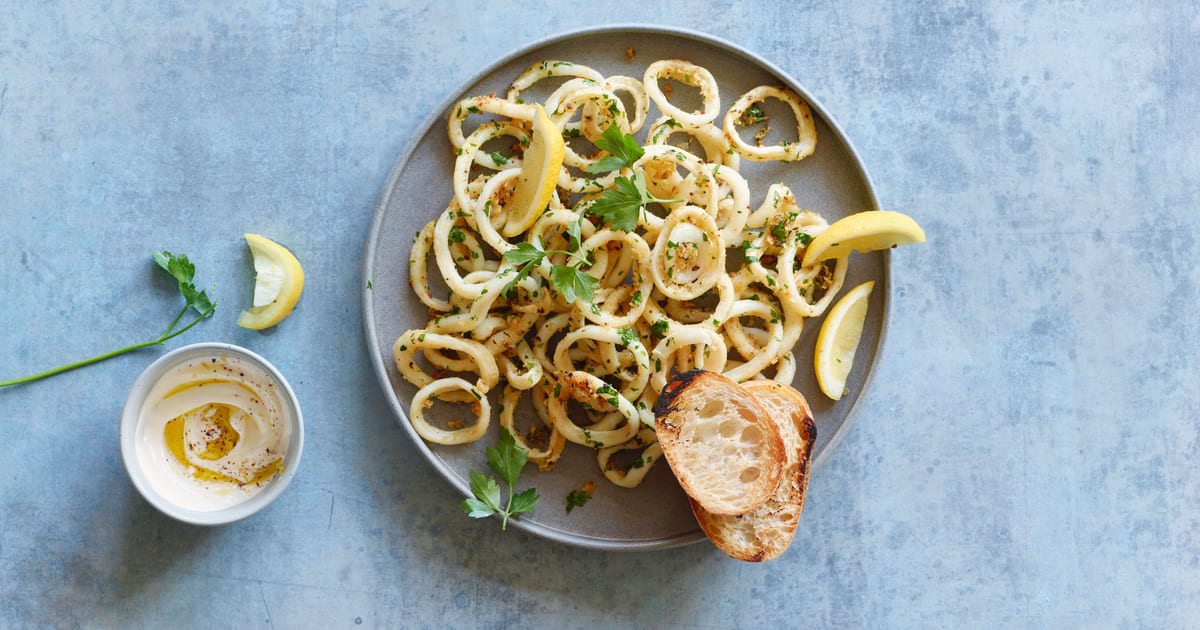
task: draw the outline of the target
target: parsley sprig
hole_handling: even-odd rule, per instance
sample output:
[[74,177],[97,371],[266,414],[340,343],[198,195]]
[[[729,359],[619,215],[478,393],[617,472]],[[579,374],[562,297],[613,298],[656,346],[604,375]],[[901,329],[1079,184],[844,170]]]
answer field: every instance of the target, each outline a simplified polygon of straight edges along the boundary
[[[177,282],[179,291],[186,303],[171,323],[161,334],[152,339],[79,361],[67,364],[25,377],[6,381],[0,381],[0,387],[28,383],[98,362],[153,345],[162,345],[167,341],[185,332],[204,319],[211,317],[215,310],[216,302],[212,301],[205,291],[196,289],[194,283],[195,267],[184,254],[176,255],[164,250],[153,252],[153,258],[156,264],[170,274]],[[183,328],[176,328],[192,308],[199,314]]]
[[[596,290],[599,286],[599,280],[581,270],[580,266],[586,262],[578,253],[553,249],[545,251],[532,242],[521,242],[513,249],[505,252],[503,256],[517,267],[517,274],[504,288],[505,295],[509,294],[514,286],[530,274],[548,254],[564,254],[576,262],[569,265],[552,264],[550,275],[550,283],[563,297],[568,304],[572,303],[577,299],[589,302],[594,298]],[[573,247],[578,251],[579,243],[579,224],[574,222],[568,228]]]
[[[593,202],[587,211],[603,220],[614,230],[630,232],[636,229],[643,209],[648,203],[679,203],[679,199],[670,200],[658,199],[647,192],[644,174],[639,171],[630,176],[617,176],[613,188],[605,190],[601,198]],[[632,135],[624,133],[614,124],[609,126],[595,142],[597,147],[610,153],[595,164],[588,166],[586,170],[592,173],[604,173],[631,167],[644,155],[644,150]]]
[[647,192],[644,176],[641,172],[635,172],[632,177],[620,176],[616,178],[614,187],[606,190],[600,199],[595,200],[587,209],[588,213],[598,216],[614,230],[631,232],[636,229],[645,206],[650,203],[679,203],[680,199],[665,200],[656,198]]
[[535,488],[529,488],[519,493],[514,493],[514,486],[521,471],[527,462],[527,452],[516,444],[512,434],[502,427],[500,431],[497,447],[487,447],[486,452],[488,467],[507,485],[508,501],[501,507],[501,489],[495,478],[487,476],[473,469],[469,471],[470,485],[474,498],[465,499],[459,506],[470,518],[485,518],[495,515],[501,515],[501,529],[505,530],[510,517],[517,514],[531,512],[536,508],[539,497]]

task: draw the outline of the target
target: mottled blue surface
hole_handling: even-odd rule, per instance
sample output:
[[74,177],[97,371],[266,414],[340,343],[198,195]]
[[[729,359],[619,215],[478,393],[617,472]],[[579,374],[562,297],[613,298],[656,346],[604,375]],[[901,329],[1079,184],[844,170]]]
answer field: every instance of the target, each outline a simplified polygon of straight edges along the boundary
[[[358,627],[641,626],[713,628],[800,624],[818,627],[1195,627],[1200,621],[1200,319],[1197,308],[1200,279],[1200,12],[1194,3],[824,2],[658,2],[581,9],[579,3],[283,2],[230,7],[222,3],[7,3],[0,11],[0,379],[16,376],[154,335],[174,314],[173,288],[150,267],[151,248],[190,252],[221,303],[218,316],[174,343],[212,339],[245,345],[275,361],[295,386],[308,422],[304,463],[292,486],[268,511],[234,526],[205,530],[170,521],[141,500],[123,472],[115,435],[119,409],[136,375],[162,351],[149,350],[28,386],[0,390],[0,626]],[[451,487],[436,477],[387,412],[366,357],[359,306],[361,253],[376,196],[394,159],[436,102],[502,52],[563,30],[616,21],[696,28],[747,47],[777,63],[815,94],[855,141],[886,205],[918,217],[930,241],[894,254],[895,305],[888,343],[856,425],[813,482],[797,539],[784,558],[759,566],[733,562],[706,545],[644,554],[612,554],[565,547],[463,518]],[[267,335],[238,329],[233,317],[250,296],[243,232],[249,229],[287,243],[304,263],[309,282],[297,314]]]

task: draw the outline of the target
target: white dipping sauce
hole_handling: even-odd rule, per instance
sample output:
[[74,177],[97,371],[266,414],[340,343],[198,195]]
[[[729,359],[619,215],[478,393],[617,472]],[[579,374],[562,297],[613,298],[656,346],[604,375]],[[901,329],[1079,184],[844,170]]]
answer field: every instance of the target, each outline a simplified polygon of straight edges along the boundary
[[135,437],[137,458],[153,490],[174,505],[196,511],[215,511],[237,505],[258,493],[283,471],[283,462],[293,430],[284,412],[283,392],[265,369],[241,357],[219,354],[189,359],[170,369],[154,384],[140,410]]

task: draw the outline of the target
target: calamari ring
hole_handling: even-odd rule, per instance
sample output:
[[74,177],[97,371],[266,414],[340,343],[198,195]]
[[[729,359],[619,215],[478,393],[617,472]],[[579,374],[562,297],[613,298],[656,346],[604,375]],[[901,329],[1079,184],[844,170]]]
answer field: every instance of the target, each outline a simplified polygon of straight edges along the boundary
[[[410,422],[419,435],[425,440],[444,445],[454,445],[472,442],[482,437],[489,427],[491,414],[490,404],[487,398],[466,380],[456,377],[450,377],[435,380],[421,387],[414,396],[410,408]],[[425,420],[425,407],[432,403],[429,399],[452,400],[459,397],[442,395],[448,391],[457,391],[461,396],[474,401],[472,404],[477,407],[476,420],[473,424],[460,428],[448,430],[435,427]]]
[[[637,334],[624,339],[620,331],[609,327],[594,325],[587,325],[570,332],[561,339],[555,350],[553,366],[560,374],[578,371],[569,353],[570,349],[581,340],[589,340],[608,346],[613,352],[600,352],[603,363],[603,374],[614,374],[622,371],[619,357],[615,350],[616,346],[624,346],[636,360],[637,369],[633,379],[627,382],[621,391],[623,396],[633,399],[640,397],[650,377],[650,357],[648,351]],[[601,370],[592,370],[593,375]]]
[[408,261],[410,287],[421,302],[434,311],[445,312],[450,311],[452,307],[448,299],[437,298],[433,296],[428,284],[428,257],[433,239],[433,232],[436,219],[428,222],[414,238],[413,245]]
[[[558,383],[562,386],[560,396],[552,396],[547,403],[552,422],[565,439],[574,443],[599,448],[619,445],[633,438],[641,425],[641,418],[636,408],[625,396],[596,376],[583,371],[574,370],[558,375]],[[595,429],[580,427],[569,419],[565,399],[569,397],[589,404],[593,401],[603,401],[605,405],[614,406],[624,421],[615,428]]]
[[[647,175],[647,190],[658,196],[662,194],[666,198],[675,199],[674,195],[682,195],[681,187],[689,181],[687,195],[698,195],[707,192],[707,200],[703,205],[699,204],[711,216],[715,218],[719,210],[717,195],[713,194],[717,189],[716,180],[705,162],[695,155],[671,145],[650,145],[645,147],[643,155],[634,164],[634,169],[641,168]],[[639,226],[651,233],[661,229],[665,220],[647,211],[640,213]],[[689,172],[689,178],[680,178],[674,168],[681,167]],[[683,205],[683,200],[673,203],[661,204],[672,210]]]
[[[531,446],[522,434],[516,427],[514,413],[519,403],[523,391],[511,386],[506,386],[503,391],[498,412],[499,422],[512,436],[517,445],[526,450],[528,460],[536,464],[541,471],[549,471],[553,469],[563,450],[566,441],[553,425],[547,421],[546,417],[540,417],[542,424],[546,427],[548,434],[545,439],[545,448],[536,448]],[[539,395],[548,396],[550,392],[539,389],[531,392],[531,396],[536,400]]]
[[706,211],[695,206],[685,206],[670,213],[659,232],[651,255],[653,263],[651,267],[655,287],[667,297],[677,300],[691,300],[711,289],[725,270],[725,245],[714,220]]
[[[649,110],[649,103],[645,88],[641,81],[632,77],[616,75],[604,78],[603,85],[608,91],[615,94],[623,92],[629,95],[633,103],[632,118],[628,118],[629,133],[634,134],[638,133],[645,124]],[[630,112],[627,108],[627,117]]]
[[699,127],[684,127],[680,125],[672,118],[668,116],[662,116],[652,124],[647,133],[647,144],[656,145],[668,145],[670,136],[678,134],[684,134],[698,141],[705,154],[705,159],[710,163],[723,165],[736,170],[740,164],[740,158],[736,152],[732,151],[728,141],[721,129],[710,123]]
[[462,100],[456,105],[448,119],[447,127],[449,140],[456,151],[463,148],[466,140],[462,128],[463,123],[471,114],[490,114],[520,121],[525,126],[531,125],[536,113],[536,106],[518,103],[494,96],[493,95],[470,97]]
[[[467,222],[462,212],[449,209],[440,215],[435,223],[433,239],[433,248],[438,269],[450,290],[457,294],[473,299],[486,295],[485,291],[498,292],[506,283],[501,275],[504,269],[511,268],[511,264],[506,261],[501,262],[491,276],[475,282],[467,282],[465,275],[458,271],[455,258],[450,250],[451,230],[460,218]],[[507,249],[499,250],[501,254],[515,246],[509,245]],[[477,274],[474,270],[469,274]],[[457,207],[452,202],[452,208]]]
[[[757,317],[771,326],[770,335],[766,344],[762,347],[751,357],[743,357],[748,359],[743,363],[731,368],[727,367],[723,374],[736,382],[748,380],[756,375],[778,360],[784,337],[784,324],[780,321],[771,322],[770,310],[767,305],[749,300],[737,300],[731,310],[730,319],[745,316]],[[782,351],[791,351],[790,346]]]
[[[654,367],[651,377],[651,386],[655,392],[661,392],[666,385],[672,372],[683,372],[693,369],[702,369],[717,372],[723,372],[727,359],[727,348],[723,337],[710,328],[694,325],[680,325],[671,328],[665,337],[657,344],[652,352]],[[691,352],[689,356],[683,358],[681,350],[694,346],[704,346],[704,351],[697,353]]]
[[[643,82],[646,93],[665,115],[670,116],[685,127],[700,127],[715,120],[720,111],[719,89],[716,80],[707,69],[684,60],[670,59],[657,61],[650,64],[644,73]],[[670,103],[657,83],[659,78],[672,79],[683,84],[699,88],[703,101],[703,108],[699,113],[686,112]]]
[[532,64],[512,81],[506,93],[506,100],[513,102],[521,102],[520,94],[539,81],[547,78],[565,76],[581,78],[597,82],[604,81],[603,75],[597,71],[585,65],[562,60],[545,60]]
[[393,358],[398,371],[409,382],[422,388],[436,380],[419,367],[415,360],[415,355],[418,350],[429,347],[454,351],[465,357],[469,357],[474,363],[478,378],[473,386],[479,393],[486,394],[499,382],[499,371],[494,358],[480,342],[445,334],[429,332],[423,329],[412,329],[399,336],[393,346]]
[[[575,307],[587,320],[614,328],[630,326],[640,319],[653,283],[652,255],[649,245],[634,232],[617,232],[606,228],[598,231],[580,245],[580,253],[595,252],[596,264],[587,270],[593,274],[599,265],[601,253],[609,254],[605,244],[613,242],[623,242],[632,252],[631,284],[597,288],[596,299],[586,309],[581,301],[576,300]],[[625,296],[629,296],[628,309],[624,314],[617,316],[616,312]],[[643,297],[640,301],[633,298],[635,294]],[[600,277],[606,276],[605,270],[601,270]],[[620,258],[619,254],[613,262],[618,263]]]
[[[602,448],[597,451],[597,462],[604,476],[617,486],[627,488],[637,487],[643,480],[653,465],[662,458],[662,450],[654,431],[648,428],[642,428],[632,440],[616,446]],[[621,451],[643,449],[641,455],[625,471],[611,465],[610,460],[614,454]]]
[[717,183],[718,212],[715,218],[724,242],[727,247],[739,246],[743,241],[743,232],[747,220],[750,216],[749,203],[749,189],[747,180],[736,170],[718,165],[712,165],[713,176]]
[[[817,140],[815,125],[810,108],[795,92],[789,89],[771,86],[759,86],[742,95],[731,105],[724,118],[723,128],[729,142],[735,151],[743,157],[755,161],[797,161],[809,156],[814,152]],[[752,146],[743,140],[737,130],[737,124],[751,106],[768,98],[774,98],[789,105],[797,120],[797,140],[766,147]]]

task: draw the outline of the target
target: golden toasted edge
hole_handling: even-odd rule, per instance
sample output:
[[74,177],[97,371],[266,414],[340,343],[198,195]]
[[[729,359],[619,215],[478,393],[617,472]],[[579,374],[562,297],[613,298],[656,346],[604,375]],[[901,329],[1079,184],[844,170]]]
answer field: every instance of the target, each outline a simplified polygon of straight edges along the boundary
[[[776,558],[790,546],[803,509],[807,489],[812,449],[816,440],[816,428],[809,405],[803,394],[791,387],[772,381],[749,381],[740,385],[757,396],[774,395],[779,402],[792,405],[798,413],[789,413],[786,423],[774,415],[769,416],[778,423],[781,431],[795,431],[799,447],[797,452],[789,454],[786,469],[796,464],[795,473],[789,478],[782,479],[774,495],[756,510],[741,516],[716,515],[707,511],[693,499],[689,501],[701,529],[716,547],[734,559],[750,562],[761,562]],[[793,423],[792,418],[799,418],[798,423]]]

